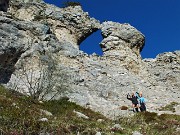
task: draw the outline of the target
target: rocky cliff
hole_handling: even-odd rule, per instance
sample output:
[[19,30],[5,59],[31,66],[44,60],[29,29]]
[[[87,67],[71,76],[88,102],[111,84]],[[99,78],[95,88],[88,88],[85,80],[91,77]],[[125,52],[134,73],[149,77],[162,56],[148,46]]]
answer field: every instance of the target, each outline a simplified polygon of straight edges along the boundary
[[[57,99],[63,96],[69,97],[69,100],[90,108],[112,118],[113,117],[129,113],[119,108],[122,106],[132,104],[126,98],[126,94],[137,91],[142,91],[144,96],[148,99],[147,104],[148,111],[156,111],[156,109],[172,102],[179,102],[180,94],[180,51],[161,53],[154,59],[142,59],[140,53],[143,48],[145,41],[145,36],[135,28],[129,24],[122,24],[115,22],[108,21],[101,23],[97,20],[90,17],[88,13],[83,11],[80,6],[71,6],[64,8],[60,8],[38,1],[23,1],[25,2],[12,1],[7,12],[0,12],[0,83],[26,94],[36,94],[36,96],[46,99],[56,98]],[[80,43],[97,30],[101,30],[103,38],[100,44],[103,51],[103,56],[99,56],[95,54],[89,55],[79,50]],[[179,109],[177,105],[175,113],[180,114]]]

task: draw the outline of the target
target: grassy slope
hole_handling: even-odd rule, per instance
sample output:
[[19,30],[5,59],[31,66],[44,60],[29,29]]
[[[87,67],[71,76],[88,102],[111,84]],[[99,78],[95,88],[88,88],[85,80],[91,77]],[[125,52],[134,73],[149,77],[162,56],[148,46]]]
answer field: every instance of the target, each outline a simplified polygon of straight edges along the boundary
[[[11,91],[7,90],[0,86],[0,133],[7,134],[37,134],[41,132],[45,133],[46,132],[53,134],[57,134],[62,135],[67,134],[71,134],[73,135],[79,132],[84,135],[94,135],[97,131],[101,131],[105,135],[110,135],[114,134],[118,135],[122,134],[127,135],[131,135],[133,131],[138,131],[145,135],[176,135],[180,134],[180,132],[175,130],[180,126],[180,116],[174,115],[170,115],[166,114],[158,116],[156,113],[148,113],[150,112],[143,113],[139,113],[129,118],[120,118],[116,121],[112,121],[106,118],[100,114],[92,111],[92,110],[81,107],[64,99],[56,101],[49,101],[41,103],[33,100],[29,97],[24,96],[16,92]],[[81,112],[90,118],[87,120],[82,118],[78,118],[73,112],[75,110]],[[52,116],[48,116],[41,112],[40,109],[46,110],[52,113]],[[112,129],[114,124],[120,124],[124,129]],[[44,122],[38,120],[42,118],[46,118],[49,120]],[[103,122],[98,122],[97,119],[103,119]]]

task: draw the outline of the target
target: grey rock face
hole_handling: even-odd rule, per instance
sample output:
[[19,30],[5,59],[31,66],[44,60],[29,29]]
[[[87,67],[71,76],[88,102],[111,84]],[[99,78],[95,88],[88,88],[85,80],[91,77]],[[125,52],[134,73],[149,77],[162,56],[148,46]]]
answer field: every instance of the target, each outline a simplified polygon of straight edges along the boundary
[[149,70],[155,77],[155,80],[161,85],[170,86],[166,88],[168,89],[172,89],[173,91],[174,92],[179,91],[180,85],[179,79],[180,69],[180,65],[179,67],[180,61],[180,54],[179,56],[180,51],[176,51],[174,52],[168,52],[161,54],[160,54],[153,60],[149,62],[147,62]]
[[[5,14],[1,14],[0,19],[0,40],[1,44],[0,49],[0,59],[1,63],[0,64],[0,69],[1,83],[7,83],[9,80],[12,73],[15,69],[15,67],[14,67],[19,58],[21,57],[22,53],[26,52],[26,51],[33,46],[31,45],[35,43],[35,42],[39,43],[44,40],[42,40],[44,34],[48,34],[49,30],[49,27],[45,25],[36,23],[26,22],[16,21],[10,18]],[[38,39],[38,37],[40,38],[42,39]],[[33,37],[37,36],[36,37],[36,38]]]
[[[153,77],[150,81],[154,80],[156,83],[152,86],[148,87],[151,89],[157,91],[158,94],[160,99],[161,99],[161,103],[157,103],[160,105],[162,105],[164,104],[162,100],[164,100],[167,104],[173,102],[171,101],[178,102],[179,102],[180,94],[180,84],[179,80],[180,72],[180,51],[177,51],[173,52],[168,52],[160,54],[154,59],[146,60],[146,59],[144,60],[147,66],[148,71],[151,75]],[[158,102],[158,101],[155,97],[151,100]]]
[[75,44],[76,44],[77,49],[79,46],[77,46],[91,34],[100,28],[100,22],[94,18],[90,18],[87,12],[84,12],[80,6],[70,7],[72,6],[65,8],[61,9],[54,6],[53,5],[33,3],[28,3],[24,5],[22,4],[17,3],[12,5],[12,10],[11,12],[15,13],[15,17],[16,17],[21,20],[30,21],[39,21],[43,23],[47,23],[52,26],[51,29],[58,39],[61,40]]
[[[131,25],[127,24],[122,24],[109,21],[108,22],[104,22],[102,25],[102,34],[104,38],[101,44],[103,51],[105,51],[114,50],[114,49],[118,50],[119,46],[124,46],[124,45],[128,46],[132,49],[139,54],[139,53],[143,48],[145,40],[143,34],[133,27]],[[113,43],[108,43],[111,42]],[[111,46],[112,45],[114,46]]]
[[[131,106],[131,102],[126,99],[126,94],[131,92],[142,91],[144,97],[148,99],[147,104],[148,111],[154,111],[158,108],[174,101],[179,103],[180,92],[179,90],[180,86],[179,82],[180,78],[180,51],[166,53],[158,55],[155,59],[141,59],[140,52],[143,48],[144,44],[144,35],[136,29],[128,24],[123,24],[112,22],[105,22],[101,24],[96,19],[92,18],[78,6],[74,7],[69,7],[61,9],[54,6],[43,3],[30,2],[24,3],[21,2],[11,3],[10,10],[6,13],[0,12],[0,82],[10,87],[16,86],[17,90],[28,95],[28,80],[25,80],[25,76],[30,79],[32,83],[31,87],[36,89],[37,79],[42,80],[43,86],[50,89],[44,99],[57,99],[63,96],[68,97],[70,101],[99,112],[114,120],[118,116],[128,116],[133,113],[126,110],[120,110],[121,106]],[[79,50],[79,45],[88,35],[101,28],[103,39],[101,44],[104,54],[103,56],[93,55],[89,55]],[[41,79],[38,78],[47,72],[41,71],[51,71],[51,76],[50,81],[52,85],[48,88],[48,77]],[[62,90],[59,94],[54,94],[57,89]]]
[[132,135],[143,135],[137,131],[134,131]]
[[1,63],[0,70],[1,82],[7,83],[11,75],[14,70],[14,66],[21,54],[25,51],[24,49],[25,43],[24,41],[25,37],[22,33],[18,32],[18,28],[12,25],[13,22],[14,21],[6,17],[0,16],[0,25],[1,29],[0,36],[1,34],[0,39],[1,43],[0,50],[0,59]]
[[140,52],[143,48],[145,40],[143,34],[129,24],[122,24],[109,21],[107,22],[102,23],[102,29],[101,27],[102,33],[102,35],[104,38],[100,44],[104,53],[104,55],[113,61],[118,61],[119,64],[120,62],[122,67],[123,66],[128,70],[130,70],[137,74],[138,74],[142,67],[143,69],[144,67],[141,59]]

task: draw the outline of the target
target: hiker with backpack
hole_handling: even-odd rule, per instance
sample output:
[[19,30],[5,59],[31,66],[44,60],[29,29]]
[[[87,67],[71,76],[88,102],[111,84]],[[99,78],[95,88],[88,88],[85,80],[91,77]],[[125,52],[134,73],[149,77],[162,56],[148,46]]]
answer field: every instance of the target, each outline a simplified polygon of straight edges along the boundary
[[132,101],[133,112],[139,112],[138,107],[139,109],[138,99],[137,95],[136,97],[134,93],[132,93],[131,97],[129,93],[127,95],[127,99],[131,101]]
[[140,110],[141,112],[146,111],[146,108],[145,99],[142,95],[142,92],[138,93],[137,91],[136,94],[136,95],[139,101],[140,106]]

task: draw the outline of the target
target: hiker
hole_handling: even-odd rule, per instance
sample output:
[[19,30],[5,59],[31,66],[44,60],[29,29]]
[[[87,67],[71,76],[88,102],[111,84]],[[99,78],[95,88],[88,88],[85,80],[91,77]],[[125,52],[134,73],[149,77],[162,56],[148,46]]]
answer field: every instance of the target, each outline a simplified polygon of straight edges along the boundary
[[138,98],[140,106],[140,110],[141,112],[146,111],[145,98],[142,96],[142,92],[138,93],[137,91],[136,94]]
[[[136,94],[132,93],[131,97],[129,93],[127,95],[127,99],[131,101],[132,101],[133,112],[136,112],[134,111],[138,112],[139,112],[138,107],[139,109],[138,102],[138,97],[134,95]],[[134,109],[135,109],[136,110],[134,110]]]

